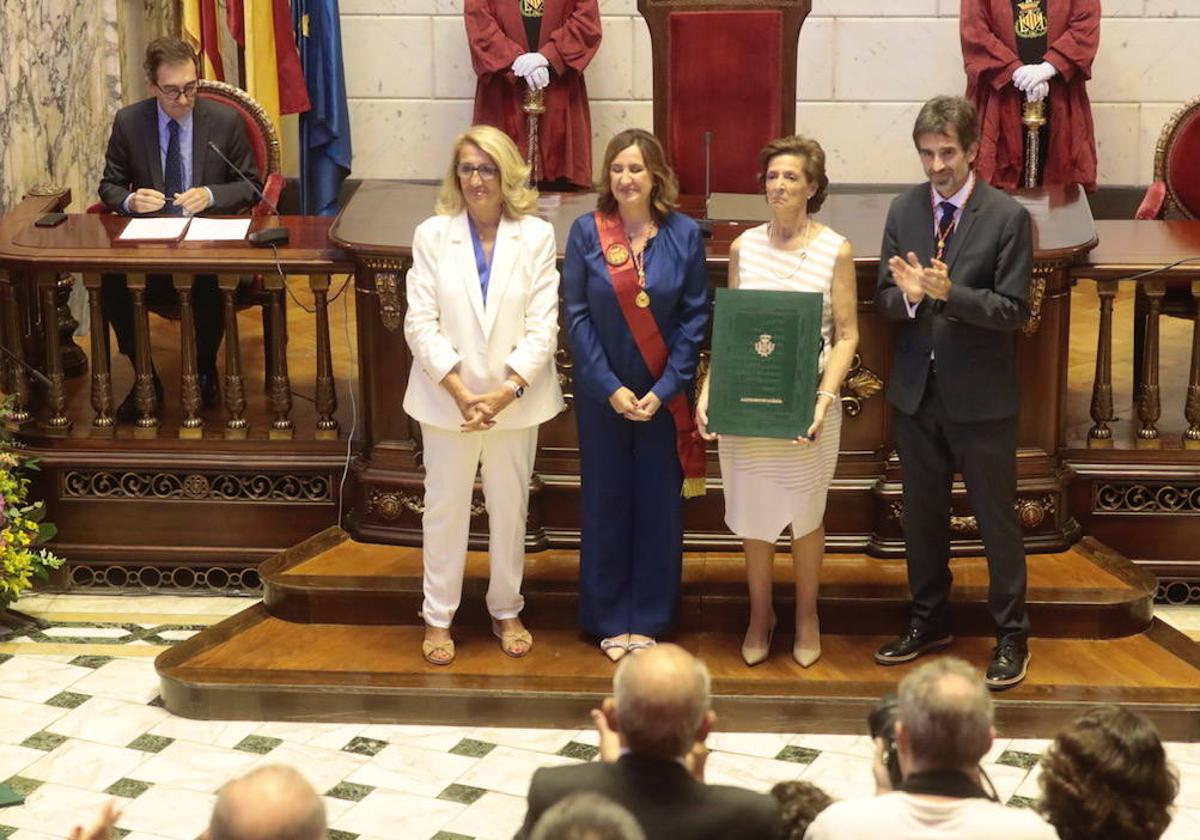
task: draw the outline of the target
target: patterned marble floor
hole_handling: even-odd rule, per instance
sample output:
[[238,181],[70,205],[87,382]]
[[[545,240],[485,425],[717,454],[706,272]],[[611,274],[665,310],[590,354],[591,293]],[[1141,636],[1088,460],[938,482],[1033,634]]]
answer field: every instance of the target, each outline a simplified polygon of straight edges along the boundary
[[[253,603],[249,599],[164,596],[38,595],[24,598],[16,607],[49,622],[46,628],[0,642],[0,778],[27,797],[25,804],[0,809],[0,840],[46,840],[63,837],[111,796],[122,800],[123,815],[118,824],[126,840],[191,840],[203,830],[217,789],[226,780],[266,761],[297,766],[324,795],[334,840],[377,837],[446,840],[508,840],[522,821],[529,778],[537,768],[594,759],[597,739],[591,731],[383,725],[193,721],[173,716],[161,707],[152,661],[158,651]],[[804,778],[840,798],[871,793],[870,743],[865,736],[716,733],[711,737],[708,780],[765,790],[779,780]],[[1002,733],[984,764],[1005,802],[1025,808],[1037,794],[1038,757],[1048,742],[1004,738]],[[1167,745],[1183,782],[1168,840],[1200,838],[1200,743]],[[1195,637],[1200,634],[1200,607],[1162,609],[1161,616]]]

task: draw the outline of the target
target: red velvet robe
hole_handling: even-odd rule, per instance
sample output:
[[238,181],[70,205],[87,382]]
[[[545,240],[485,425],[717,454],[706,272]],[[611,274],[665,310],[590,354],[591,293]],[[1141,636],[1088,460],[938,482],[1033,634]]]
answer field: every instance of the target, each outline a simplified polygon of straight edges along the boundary
[[[1024,160],[1024,128],[1021,122],[1021,105],[1025,95],[1012,84],[1013,72],[1023,64],[1017,54],[1012,0],[964,0],[960,20],[960,33],[968,83],[966,95],[980,109],[981,145],[976,169],[991,185],[1006,189],[1021,186]],[[1095,190],[1097,165],[1093,119],[1085,87],[1099,43],[1101,9],[1099,0],[1046,0],[1048,30],[1046,59],[1059,73],[1051,79],[1048,100],[1049,134],[1047,139],[1043,181],[1047,184],[1083,184],[1088,191]]]
[[[550,181],[563,178],[580,187],[591,187],[591,135],[590,116],[583,72],[599,47],[602,32],[597,0],[545,0],[538,50],[550,61],[551,81],[545,92],[546,111],[540,117],[539,132],[543,180]],[[465,0],[464,17],[473,66],[478,76],[473,122],[499,127],[515,140],[524,154],[527,148],[527,118],[521,108],[526,84],[512,73],[511,65],[518,56],[530,51],[517,0]]]

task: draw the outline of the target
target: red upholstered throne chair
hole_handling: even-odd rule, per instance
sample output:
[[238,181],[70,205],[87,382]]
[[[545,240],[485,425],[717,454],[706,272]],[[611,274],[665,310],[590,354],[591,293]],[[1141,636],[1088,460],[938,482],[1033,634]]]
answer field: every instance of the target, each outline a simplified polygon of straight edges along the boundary
[[795,132],[797,43],[801,27],[811,8],[811,0],[639,0],[638,7],[650,30],[653,60],[654,128],[680,181],[681,192],[689,196],[705,194],[705,134],[711,131],[711,192],[758,193],[758,152],[770,140]]
[[[1156,148],[1154,166],[1154,179],[1135,214],[1138,220],[1150,220],[1167,218],[1200,219],[1200,96],[1183,106],[1168,119],[1161,132]],[[1186,284],[1182,286],[1168,285],[1162,303],[1162,314],[1191,320],[1198,316],[1195,300]],[[1135,300],[1134,358],[1134,382],[1141,382],[1143,349],[1148,307],[1145,295],[1138,291]]]
[[[262,179],[264,200],[260,200],[250,211],[251,216],[274,215],[285,181],[281,171],[281,157],[280,142],[272,122],[263,107],[242,89],[220,81],[199,79],[197,96],[222,103],[234,109],[242,118],[255,158],[255,162]],[[254,305],[261,307],[266,356],[266,374],[264,382],[269,382],[271,363],[270,316],[266,306],[269,295],[264,289],[261,275],[243,278],[236,301],[240,310]],[[172,306],[154,306],[150,309],[161,317],[176,320],[179,316],[177,308]],[[87,207],[87,213],[103,213],[109,211],[101,201]],[[287,346],[285,334],[283,345]],[[286,330],[286,316],[283,320]]]

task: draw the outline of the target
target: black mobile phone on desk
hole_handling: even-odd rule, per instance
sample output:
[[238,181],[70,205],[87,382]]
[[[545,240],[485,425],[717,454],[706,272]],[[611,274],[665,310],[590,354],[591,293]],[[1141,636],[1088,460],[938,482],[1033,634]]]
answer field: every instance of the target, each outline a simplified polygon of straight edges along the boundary
[[45,214],[39,218],[34,223],[36,227],[49,228],[55,227],[66,221],[67,217],[67,213],[57,212],[54,212]]

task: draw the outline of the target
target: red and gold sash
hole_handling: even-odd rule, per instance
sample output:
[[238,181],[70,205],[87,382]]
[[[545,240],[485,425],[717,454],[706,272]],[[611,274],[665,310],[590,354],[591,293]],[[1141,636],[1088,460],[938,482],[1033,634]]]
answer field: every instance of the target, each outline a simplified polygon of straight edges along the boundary
[[[656,379],[662,376],[668,360],[668,349],[650,308],[637,306],[638,293],[644,293],[639,284],[630,245],[618,215],[606,215],[596,210],[594,216],[600,243],[615,294],[630,332],[649,371]],[[696,428],[687,397],[682,391],[666,404],[675,422],[678,455],[684,475],[682,495],[686,498],[705,494],[705,445]]]

